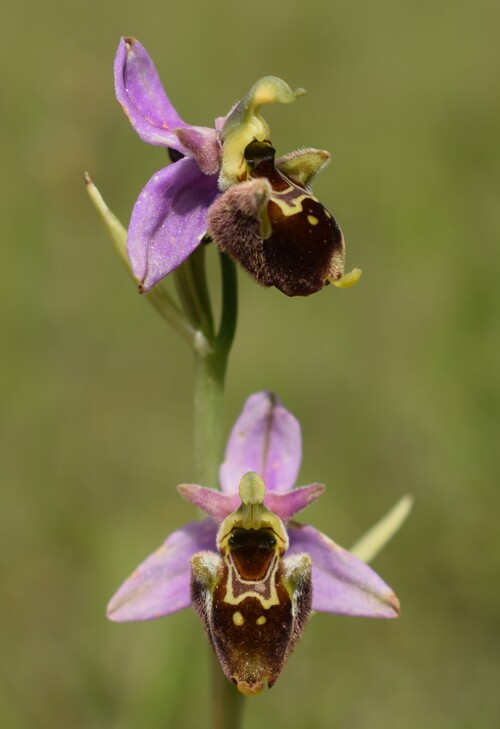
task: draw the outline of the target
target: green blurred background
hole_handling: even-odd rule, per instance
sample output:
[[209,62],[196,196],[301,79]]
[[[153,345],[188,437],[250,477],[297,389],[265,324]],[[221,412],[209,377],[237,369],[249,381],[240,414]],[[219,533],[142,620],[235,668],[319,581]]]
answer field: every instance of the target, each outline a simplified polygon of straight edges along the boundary
[[363,267],[363,280],[350,291],[328,289],[304,301],[259,288],[241,274],[241,321],[227,380],[226,419],[227,432],[250,392],[272,388],[302,421],[305,453],[299,482],[324,481],[329,491],[305,518],[348,546],[406,491],[417,497],[411,520],[374,564],[402,599],[403,615],[396,623],[318,615],[312,620],[276,687],[247,703],[245,727],[495,729],[500,723],[499,376],[499,188],[499,3],[492,1],[412,0],[223,3],[113,2],[21,2],[11,4],[2,34],[2,168],[0,197],[4,276],[1,291],[1,518],[0,725],[9,729],[129,729],[208,726],[208,645],[192,610],[147,624],[114,625],[104,620],[105,603],[124,577],[175,528],[193,517],[192,507],[176,497],[175,484],[192,479],[191,357],[185,346],[136,293],[115,255],[86,196],[82,172],[88,170],[113,209],[126,222],[139,189],[166,160],[164,150],[142,144],[113,99],[112,64],[119,35],[135,35],[147,46],[183,119],[209,126],[262,75],[276,74],[309,93],[292,106],[268,109],[278,154],[306,145],[330,149],[334,159],[314,188],[342,225],[348,245],[348,267]]

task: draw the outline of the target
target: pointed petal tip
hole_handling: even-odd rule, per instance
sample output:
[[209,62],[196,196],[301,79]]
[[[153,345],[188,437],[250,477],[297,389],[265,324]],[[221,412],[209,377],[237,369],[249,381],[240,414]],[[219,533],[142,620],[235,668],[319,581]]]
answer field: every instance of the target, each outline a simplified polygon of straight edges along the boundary
[[280,157],[276,161],[276,167],[298,185],[309,188],[316,175],[324,169],[329,163],[331,159],[331,155],[328,151],[304,147]]
[[[115,91],[117,98],[132,126],[143,141],[156,145],[178,148],[179,143],[177,138],[170,129],[186,125],[167,97],[153,62],[147,51],[137,39],[125,36],[120,39],[114,63]],[[179,148],[179,152],[185,153],[185,148]]]
[[399,616],[400,606],[398,599],[391,588],[364,562],[335,543],[325,535],[311,526],[290,522],[288,528],[290,543],[290,554],[305,552],[310,555],[313,561],[313,609],[319,612],[336,613],[356,617],[391,619]]
[[195,484],[189,484],[185,483],[177,486],[177,490],[181,497],[203,510],[206,514],[216,521],[221,522],[224,518],[238,507],[239,503],[239,498],[237,494],[230,496],[217,490]]
[[107,612],[108,618],[114,622],[142,622],[164,617],[187,607],[191,604],[190,584],[191,566],[191,558],[197,551],[214,551],[216,542],[217,525],[211,518],[200,521],[194,521],[171,533],[162,545],[142,562],[118,589],[108,603]]
[[130,602],[125,596],[118,600],[112,599],[108,605],[106,611],[106,616],[108,620],[115,623],[136,622],[143,622],[165,617],[168,613],[160,609],[155,612],[149,609],[137,609],[134,605],[133,601]]
[[400,601],[394,593],[391,593],[387,599],[387,604],[392,610],[394,614],[388,615],[388,618],[391,619],[400,617],[401,611]]
[[116,610],[113,604],[113,600],[111,600],[106,609],[106,615],[107,619],[113,622],[119,622],[119,618],[117,618],[116,614]]
[[164,617],[169,613],[161,608],[152,609],[150,606],[140,605],[137,602],[139,595],[132,592],[129,594],[122,595],[120,589],[110,601],[106,609],[106,616],[108,620],[115,623],[136,622],[145,622]]
[[279,516],[282,520],[287,521],[300,511],[306,508],[319,498],[324,492],[326,488],[323,484],[316,483],[293,489],[286,493],[270,493],[266,494],[265,505],[274,513]]
[[130,620],[130,618],[127,614],[127,600],[121,594],[121,588],[110,600],[106,608],[106,615],[107,619],[113,622],[126,622]]
[[196,503],[193,501],[199,493],[202,488],[205,488],[199,485],[187,483],[177,484],[176,489],[180,496],[191,503]]
[[265,76],[257,81],[244,98],[247,103],[247,107],[252,113],[262,105],[274,103],[290,103],[307,93],[304,88],[298,88],[293,91],[289,85],[282,79],[276,76]]
[[319,483],[313,483],[315,484],[311,484],[307,487],[301,487],[304,488],[310,488],[311,494],[314,494],[315,498],[319,497],[321,495],[325,492],[326,488],[325,484]]

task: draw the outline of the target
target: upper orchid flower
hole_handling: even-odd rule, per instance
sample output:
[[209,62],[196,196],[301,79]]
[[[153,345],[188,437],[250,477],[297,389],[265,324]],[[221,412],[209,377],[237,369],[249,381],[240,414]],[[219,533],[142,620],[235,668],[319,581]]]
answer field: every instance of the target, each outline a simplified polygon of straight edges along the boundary
[[193,484],[178,486],[181,495],[205,511],[210,518],[192,522],[170,535],[162,546],[145,560],[124,583],[108,604],[108,617],[115,621],[137,621],[163,617],[192,604],[203,622],[226,675],[243,693],[254,694],[274,684],[298,638],[311,610],[356,616],[393,618],[399,615],[399,602],[392,591],[371,568],[312,527],[291,520],[294,515],[319,497],[326,487],[317,483],[293,489],[301,459],[301,436],[299,423],[270,392],[260,392],[249,397],[231,433],[220,473],[221,492]]
[[214,240],[220,248],[237,261],[263,286],[275,286],[289,296],[308,295],[331,283],[341,287],[352,285],[360,276],[358,268],[344,276],[344,241],[339,227],[331,214],[312,194],[309,186],[312,179],[330,160],[329,152],[304,148],[276,160],[268,126],[260,114],[261,106],[274,102],[289,103],[305,92],[301,89],[293,92],[283,80],[270,76],[259,80],[226,117],[217,119],[214,129],[186,124],[177,113],[165,93],[155,67],[143,46],[132,37],[120,40],[114,66],[116,95],[133,127],[144,141],[169,148],[173,164],[156,173],[141,192],[132,212],[127,245],[132,268],[142,291],[146,291],[181,264],[203,240]]

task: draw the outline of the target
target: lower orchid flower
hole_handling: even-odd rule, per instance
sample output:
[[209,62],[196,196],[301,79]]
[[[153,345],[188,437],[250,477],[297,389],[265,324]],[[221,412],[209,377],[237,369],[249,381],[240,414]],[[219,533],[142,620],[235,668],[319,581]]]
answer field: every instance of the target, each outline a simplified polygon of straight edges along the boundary
[[270,392],[258,392],[248,399],[231,433],[220,473],[221,492],[195,484],[184,484],[178,487],[180,494],[208,514],[208,519],[192,522],[171,534],[160,548],[146,559],[124,583],[108,604],[108,617],[116,622],[149,620],[166,616],[192,604],[205,628],[225,674],[243,694],[254,695],[275,683],[312,610],[354,616],[393,618],[399,616],[399,602],[393,592],[370,567],[311,526],[296,523],[291,517],[320,497],[326,487],[317,483],[293,489],[301,461],[301,435],[299,423]]
[[178,114],[166,95],[155,67],[145,48],[135,38],[121,38],[114,65],[116,96],[134,129],[145,143],[167,147],[173,163],[155,173],[137,198],[130,221],[127,245],[131,266],[141,290],[145,292],[183,263],[200,244],[212,240],[264,287],[274,286],[289,296],[305,296],[318,291],[330,283],[340,287],[352,286],[361,274],[357,268],[344,276],[345,245],[341,230],[332,215],[313,195],[310,186],[312,179],[330,160],[329,152],[310,148],[301,149],[276,159],[268,125],[260,114],[261,106],[275,102],[289,103],[305,93],[302,89],[294,91],[281,79],[270,75],[260,79],[226,116],[217,119],[213,128],[188,125]]

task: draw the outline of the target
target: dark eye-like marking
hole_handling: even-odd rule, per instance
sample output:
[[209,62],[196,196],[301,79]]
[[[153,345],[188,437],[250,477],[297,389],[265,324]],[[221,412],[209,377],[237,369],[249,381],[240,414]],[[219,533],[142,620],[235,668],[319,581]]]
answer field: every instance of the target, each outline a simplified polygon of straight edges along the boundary
[[240,551],[252,551],[256,550],[271,551],[276,547],[277,541],[273,532],[269,529],[261,529],[257,530],[251,529],[247,530],[242,528],[234,528],[228,539],[228,545],[233,549]]
[[275,153],[276,151],[268,141],[258,141],[256,140],[247,145],[244,151],[244,157],[247,164],[250,169],[254,169],[255,166],[263,162],[270,162],[274,164]]

